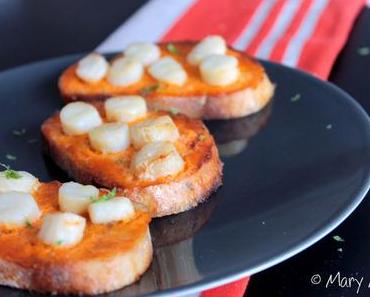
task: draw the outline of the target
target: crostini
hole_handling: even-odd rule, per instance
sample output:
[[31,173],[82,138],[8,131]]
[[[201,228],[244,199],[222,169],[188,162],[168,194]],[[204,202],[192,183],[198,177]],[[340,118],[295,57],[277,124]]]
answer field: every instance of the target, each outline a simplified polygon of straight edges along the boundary
[[132,44],[121,53],[108,62],[105,57],[97,53],[90,54],[66,69],[62,74],[59,80],[59,91],[66,102],[77,101],[91,101],[102,100],[112,96],[125,95],[144,95],[150,109],[170,110],[174,109],[192,118],[215,119],[226,119],[242,117],[259,111],[271,100],[274,91],[274,87],[261,64],[244,53],[233,49],[227,46],[223,38],[219,36],[209,36],[198,42],[172,42],[156,44],[144,43]]
[[137,207],[124,197],[118,189],[110,191],[71,182],[63,184],[58,182],[40,183],[37,178],[23,171],[19,172],[8,168],[0,174],[0,284],[12,287],[53,294],[99,294],[119,289],[136,281],[148,268],[152,260],[153,251],[149,229],[150,215],[141,207]]
[[105,103],[97,102],[93,104],[82,102],[69,103],[63,109],[45,121],[41,128],[48,154],[54,159],[55,163],[77,181],[86,184],[95,184],[108,188],[116,187],[122,189],[125,196],[136,202],[146,205],[154,218],[182,212],[194,207],[205,199],[221,184],[222,174],[222,164],[213,138],[200,120],[190,119],[182,115],[159,111],[147,111],[144,99],[139,96],[110,97]]

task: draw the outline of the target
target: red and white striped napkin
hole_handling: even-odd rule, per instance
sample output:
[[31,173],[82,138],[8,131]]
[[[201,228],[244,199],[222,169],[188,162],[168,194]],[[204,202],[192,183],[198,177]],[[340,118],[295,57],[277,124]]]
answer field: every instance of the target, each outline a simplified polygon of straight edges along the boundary
[[[200,39],[210,34],[219,34],[225,37],[228,43],[238,49],[260,58],[279,62],[288,66],[301,68],[323,79],[327,78],[337,56],[344,45],[356,17],[367,0],[217,0],[151,0],[138,11],[107,38],[96,50],[103,52],[120,51],[132,42],[143,41],[163,41],[191,39],[195,40]],[[242,297],[249,280],[245,278],[239,281],[190,296],[215,297]]]
[[152,0],[144,6],[114,32],[96,49],[103,52],[112,51],[119,51],[127,45],[136,41],[180,40],[187,39],[200,39],[209,34],[219,34],[224,36],[229,44],[254,56],[282,63],[289,66],[303,69],[325,79],[329,74],[335,59],[346,41],[354,20],[366,1],[361,0],[215,0]]

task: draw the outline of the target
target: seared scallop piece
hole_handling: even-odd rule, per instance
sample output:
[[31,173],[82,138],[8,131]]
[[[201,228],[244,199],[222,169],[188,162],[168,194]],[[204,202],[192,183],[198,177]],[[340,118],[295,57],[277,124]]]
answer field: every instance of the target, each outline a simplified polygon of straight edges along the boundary
[[145,101],[143,97],[135,95],[130,96],[118,96],[109,98],[105,101],[104,106],[105,112],[108,120],[111,121],[121,122],[128,123],[138,119],[144,116],[147,112],[147,106]]
[[73,213],[52,213],[54,214],[49,214],[44,217],[43,222],[38,235],[41,241],[48,245],[55,246],[66,247],[73,246],[79,243],[83,238],[84,231],[86,226],[86,219],[83,217]]
[[135,124],[130,127],[130,135],[132,143],[137,149],[149,143],[159,141],[166,141],[175,142],[179,137],[179,132],[171,117],[166,115],[153,119],[149,119]]
[[86,212],[89,205],[92,201],[94,199],[99,195],[99,190],[95,186],[89,185],[84,185],[74,182],[66,182],[59,188],[58,197],[59,206],[62,211],[75,213],[80,214]]
[[135,214],[135,210],[133,205],[129,199],[125,197],[116,197],[106,201],[101,201],[97,200],[97,201],[89,205],[89,214],[91,221],[95,224],[102,224],[111,223],[116,221],[127,220],[131,219]]
[[114,60],[108,71],[107,78],[109,83],[115,86],[128,86],[137,82],[141,80],[144,71],[142,63],[134,59],[126,57],[122,57]]
[[129,129],[127,124],[121,123],[107,123],[95,128],[88,133],[90,144],[94,150],[103,153],[115,153],[124,150],[128,148],[130,144]]
[[145,65],[149,65],[159,59],[160,55],[160,50],[158,46],[152,43],[144,42],[137,42],[139,43],[134,43],[129,45],[124,51],[124,55],[127,57],[134,59],[140,62]]
[[18,192],[9,192],[5,193],[0,193],[0,224],[7,225],[11,227],[16,227],[25,226],[31,223],[39,218],[41,214],[40,210],[36,202],[31,194]]
[[238,65],[238,61],[235,57],[223,55],[210,55],[203,59],[200,65],[200,70],[201,76],[203,80],[210,85],[217,86],[225,86],[230,84],[236,81],[238,77],[239,73]]
[[39,185],[39,181],[36,177],[29,173],[25,171],[18,171],[7,169],[7,170],[0,172],[0,193],[15,191],[20,192],[31,193],[37,189]]
[[146,180],[155,180],[162,177],[174,175],[180,172],[184,167],[184,161],[178,152],[173,144],[169,142],[155,142],[146,144],[132,159],[131,167],[135,174],[139,179]]
[[155,78],[160,81],[167,83],[176,85],[181,86],[185,83],[187,79],[187,75],[181,64],[171,57],[163,57],[151,65],[148,70],[151,76]]
[[223,37],[221,36],[215,35],[211,35],[213,36],[208,36],[201,41],[193,47],[193,48],[190,52],[187,57],[187,60],[190,64],[195,65],[199,65],[204,58],[210,55],[215,54],[225,54],[227,48],[226,43]]
[[105,58],[101,55],[96,53],[91,53],[85,57],[80,60],[77,65],[76,72],[77,76],[84,81],[89,82],[97,82],[101,80],[106,76],[108,69],[109,65]]
[[92,105],[84,102],[74,102],[70,103],[63,107],[59,115],[64,133],[68,135],[79,135],[84,134],[96,127],[102,125],[102,120],[99,113],[96,108]]

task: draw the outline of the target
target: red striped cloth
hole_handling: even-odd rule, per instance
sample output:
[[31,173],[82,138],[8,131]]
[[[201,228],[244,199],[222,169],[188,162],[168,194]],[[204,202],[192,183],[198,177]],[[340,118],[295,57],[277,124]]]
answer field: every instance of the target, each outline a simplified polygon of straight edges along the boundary
[[286,65],[303,69],[325,79],[329,74],[336,57],[345,43],[355,18],[366,1],[361,0],[234,0],[152,0],[120,27],[99,46],[97,50],[104,51],[120,50],[129,43],[141,40],[151,41],[166,40],[200,39],[209,34],[219,34],[224,36],[229,44],[254,56],[282,63]]
[[[131,42],[142,41],[201,39],[210,34],[219,34],[225,37],[228,43],[238,49],[260,58],[279,62],[292,67],[297,67],[309,72],[323,79],[327,78],[336,58],[346,41],[355,19],[367,0],[228,0],[152,0],[144,6],[105,40],[96,50],[103,52],[110,51],[120,51]],[[230,284],[190,296],[215,297],[239,297],[243,295],[249,279],[245,278]]]

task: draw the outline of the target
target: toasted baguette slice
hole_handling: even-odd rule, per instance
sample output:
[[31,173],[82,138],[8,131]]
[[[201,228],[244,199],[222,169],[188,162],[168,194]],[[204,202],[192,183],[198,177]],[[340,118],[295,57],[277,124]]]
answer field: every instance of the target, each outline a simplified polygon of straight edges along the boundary
[[[152,261],[152,245],[148,226],[150,221],[148,213],[141,211],[137,211],[135,216],[131,221],[111,224],[93,224],[88,220],[82,241],[73,247],[52,247],[44,244],[36,237],[43,221],[39,220],[29,226],[15,229],[6,229],[0,226],[0,284],[18,288],[51,293],[96,294],[112,291],[121,288],[134,282],[146,271]],[[58,211],[58,190],[61,184],[57,182],[43,183],[33,195],[43,214],[52,213]]]
[[223,87],[212,86],[202,81],[198,67],[190,65],[186,60],[186,56],[196,43],[192,42],[174,42],[176,53],[171,52],[167,48],[168,43],[159,44],[162,56],[171,56],[181,63],[188,75],[188,79],[184,86],[179,86],[160,83],[149,75],[147,71],[139,82],[126,87],[113,86],[104,79],[96,83],[87,83],[78,78],[76,74],[77,64],[72,65],[64,71],[59,80],[59,89],[65,101],[87,101],[102,100],[115,95],[139,94],[145,95],[148,104],[152,109],[168,110],[175,109],[191,118],[218,119],[225,119],[242,117],[259,111],[268,103],[274,93],[274,86],[270,81],[261,64],[244,53],[229,48],[226,54],[238,57],[240,73],[238,81]]
[[[130,163],[133,156],[137,151],[132,145],[127,149],[118,153],[108,154],[99,153],[90,148],[87,135],[70,136],[63,133],[58,112],[43,123],[41,130],[45,140],[47,151],[57,164],[72,177],[79,182],[87,184],[95,184],[109,188],[117,187],[123,189],[124,195],[137,202],[146,205],[154,217],[159,217],[182,212],[194,207],[205,199],[221,184],[222,166],[214,140],[200,120],[189,119],[182,115],[173,115],[172,118],[180,133],[179,139],[175,142],[175,146],[185,163],[184,170],[173,176],[169,176],[152,181],[143,181],[134,176],[130,168]],[[149,112],[145,119],[158,117],[169,113],[163,112]],[[105,118],[100,104],[96,103],[101,115]]]

